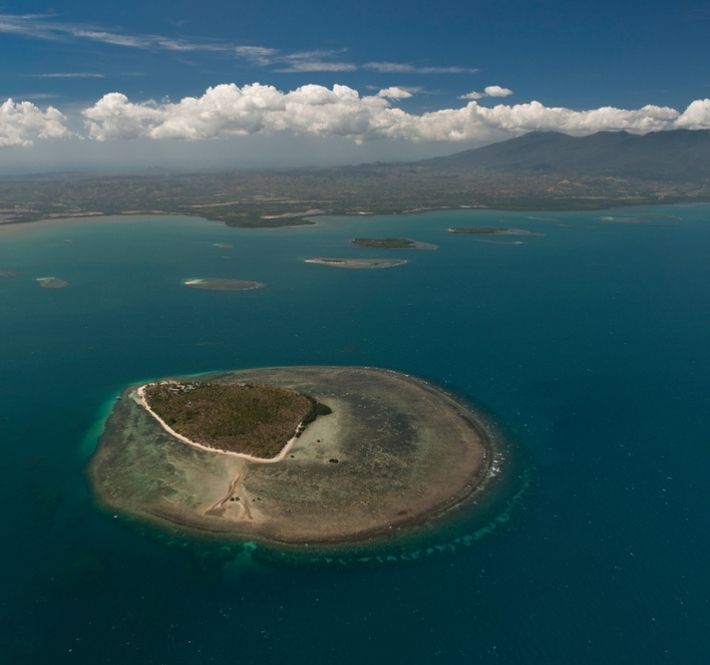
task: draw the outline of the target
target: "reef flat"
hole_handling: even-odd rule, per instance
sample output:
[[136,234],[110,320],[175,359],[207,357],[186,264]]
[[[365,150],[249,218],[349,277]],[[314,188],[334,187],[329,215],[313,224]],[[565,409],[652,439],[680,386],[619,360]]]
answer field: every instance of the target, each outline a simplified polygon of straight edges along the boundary
[[245,291],[263,288],[267,285],[257,281],[220,278],[191,278],[183,281],[183,284],[191,288],[207,290],[222,291]]
[[97,498],[112,510],[125,512],[141,518],[232,538],[247,538],[282,544],[333,543],[361,540],[429,522],[458,506],[472,502],[501,464],[494,452],[494,431],[489,423],[463,403],[423,381],[398,373],[373,368],[317,366],[270,368],[232,372],[201,377],[212,385],[247,382],[308,395],[332,412],[309,423],[283,454],[271,459],[195,447],[175,438],[147,411],[137,393],[139,386],[128,387],[117,402],[90,465],[90,475]]
[[60,278],[54,277],[40,277],[35,280],[40,287],[50,289],[57,289],[64,288],[68,286],[68,282]]

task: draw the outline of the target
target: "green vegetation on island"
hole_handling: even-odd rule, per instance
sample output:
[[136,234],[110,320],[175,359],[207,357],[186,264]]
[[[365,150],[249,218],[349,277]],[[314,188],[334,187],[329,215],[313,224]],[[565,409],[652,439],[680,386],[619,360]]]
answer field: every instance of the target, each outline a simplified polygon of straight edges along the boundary
[[276,456],[290,439],[301,434],[304,428],[319,416],[331,413],[329,408],[310,397],[288,389],[249,383],[216,383],[195,381],[191,382],[164,382],[149,384],[143,392],[148,407],[175,432],[193,442],[210,448],[268,458]]

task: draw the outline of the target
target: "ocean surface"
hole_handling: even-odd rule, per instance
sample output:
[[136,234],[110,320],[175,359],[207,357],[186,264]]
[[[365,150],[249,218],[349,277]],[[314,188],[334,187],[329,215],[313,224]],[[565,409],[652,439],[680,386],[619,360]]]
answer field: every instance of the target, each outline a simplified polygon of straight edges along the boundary
[[[0,228],[0,268],[18,275],[0,278],[0,661],[7,663],[159,664],[250,663],[552,664],[710,663],[710,205],[686,205],[576,213],[437,212],[397,217],[322,218],[311,228],[241,231],[199,219],[168,217],[61,221]],[[84,471],[116,394],[128,383],[166,375],[288,364],[350,364],[386,367],[424,377],[481,406],[499,422],[509,438],[510,465],[505,487],[469,522],[431,531],[423,543],[400,542],[362,556],[331,556],[315,550],[300,556],[280,556],[259,546],[205,541],[147,526],[96,506]],[[345,270],[303,263],[310,256],[408,258],[410,264],[387,270]],[[350,245],[353,236],[406,236],[439,245],[439,251],[374,250]],[[190,277],[226,277],[266,282],[269,288],[241,293],[191,290],[180,283]],[[501,226],[530,229],[540,236],[463,236],[446,233],[449,226]],[[54,275],[70,282],[65,289],[41,289],[34,279]]]

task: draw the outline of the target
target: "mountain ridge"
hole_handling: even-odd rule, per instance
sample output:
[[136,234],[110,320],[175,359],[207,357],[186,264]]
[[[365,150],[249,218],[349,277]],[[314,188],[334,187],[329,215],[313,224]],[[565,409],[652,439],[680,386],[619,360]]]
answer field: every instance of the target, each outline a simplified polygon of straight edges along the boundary
[[651,180],[696,182],[710,179],[710,130],[696,130],[677,129],[649,133],[645,135],[608,131],[577,137],[558,132],[532,132],[500,142],[455,153],[449,156],[432,158],[415,162],[421,167],[438,170],[484,170],[508,173],[549,174],[554,173],[578,176],[615,176]]

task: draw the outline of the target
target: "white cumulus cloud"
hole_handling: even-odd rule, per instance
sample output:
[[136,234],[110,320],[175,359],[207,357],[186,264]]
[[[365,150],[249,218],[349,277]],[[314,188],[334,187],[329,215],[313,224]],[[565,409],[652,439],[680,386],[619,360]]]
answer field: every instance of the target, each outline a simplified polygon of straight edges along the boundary
[[511,89],[497,85],[490,85],[484,88],[485,95],[489,97],[506,97],[512,95],[513,91]]
[[50,106],[43,110],[28,101],[17,102],[12,99],[7,99],[0,107],[0,147],[31,146],[35,140],[43,139],[62,138],[68,136],[69,132],[65,124],[65,116],[55,108]]
[[477,100],[486,97],[506,97],[514,94],[511,89],[496,85],[489,85],[484,88],[483,92],[473,91],[467,93],[459,96],[459,99],[470,100]]
[[485,94],[477,91],[472,91],[467,93],[466,93],[459,96],[459,99],[470,100],[477,100],[483,98]]
[[676,123],[678,127],[689,129],[710,129],[710,99],[694,100],[678,119]]
[[99,140],[144,137],[150,138],[205,139],[221,136],[254,134],[284,131],[300,134],[350,137],[357,140],[383,134],[389,103],[385,98],[374,96],[361,97],[357,91],[342,85],[334,85],[332,89],[318,85],[306,85],[284,93],[274,87],[256,83],[240,87],[234,84],[224,84],[210,88],[200,97],[187,97],[175,103],[132,102],[122,93],[108,93],[93,106],[83,111],[90,137]]
[[377,97],[388,99],[405,99],[410,98],[414,95],[410,90],[394,86],[392,86],[379,90]]
[[495,140],[519,135],[532,131],[557,131],[575,135],[585,135],[605,130],[612,131],[625,130],[630,132],[641,133],[674,128],[679,112],[669,107],[647,106],[640,109],[629,110],[610,107],[581,111],[560,107],[547,107],[536,101],[523,104],[509,105],[500,104],[493,107],[480,106],[476,101],[471,101],[460,109],[445,109],[416,116],[402,117],[389,135],[416,141],[430,141]]

